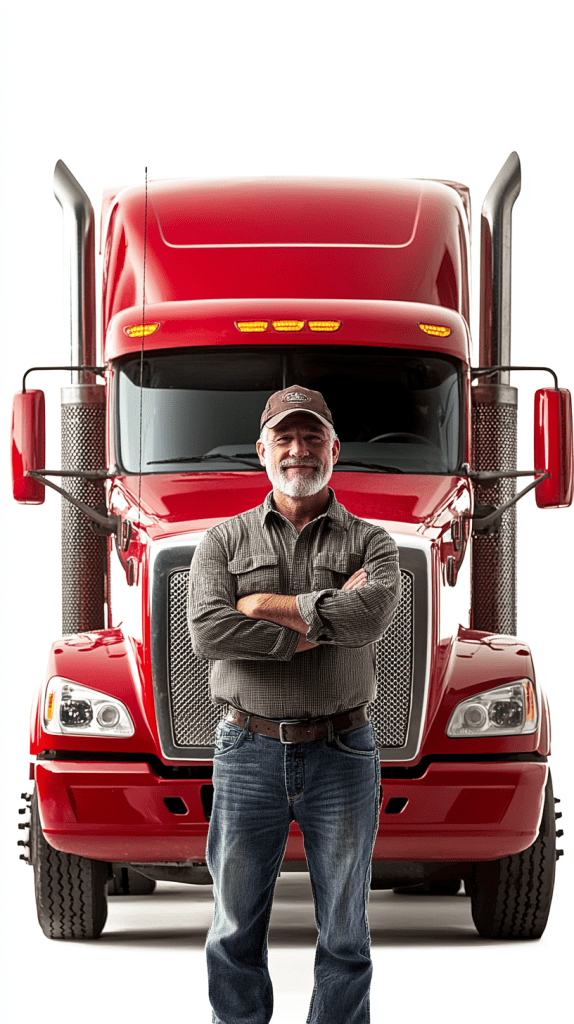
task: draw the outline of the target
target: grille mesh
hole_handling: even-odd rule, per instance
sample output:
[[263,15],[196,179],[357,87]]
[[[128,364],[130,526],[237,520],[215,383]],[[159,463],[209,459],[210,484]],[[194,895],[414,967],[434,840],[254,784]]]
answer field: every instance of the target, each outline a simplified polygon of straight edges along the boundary
[[[104,628],[104,592],[106,543],[104,538],[94,533],[87,516],[64,498],[62,504],[62,630],[66,634]],[[105,436],[105,406],[101,404],[63,404],[61,409],[62,465],[64,469],[88,470],[101,469],[105,466],[104,440]],[[91,507],[96,507],[104,501],[103,486],[96,482],[79,478],[66,478],[63,485],[68,492]]]
[[[473,608],[472,623],[474,629],[516,635],[517,628],[516,617],[516,506],[505,511],[489,532],[473,532]],[[515,469],[517,456],[517,411],[515,405],[475,402],[473,406],[473,461],[475,470]],[[476,502],[497,507],[516,495],[516,479],[504,479],[488,486],[478,484],[476,490]]]
[[[179,746],[213,745],[216,724],[226,713],[227,705],[214,705],[210,700],[209,681],[210,663],[197,658],[193,651],[187,623],[187,602],[189,569],[171,572],[168,588],[169,649],[168,653],[169,679],[169,694],[175,744]],[[379,747],[400,747],[406,743],[412,683],[413,609],[413,576],[401,570],[401,596],[400,603],[390,627],[376,646],[376,674],[378,686],[377,698],[369,707]]]

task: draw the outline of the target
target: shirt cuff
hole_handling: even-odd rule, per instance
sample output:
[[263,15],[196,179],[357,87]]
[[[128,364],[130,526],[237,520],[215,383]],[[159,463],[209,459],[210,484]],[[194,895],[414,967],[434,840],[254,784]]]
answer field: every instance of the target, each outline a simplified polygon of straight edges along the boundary
[[275,659],[282,661],[290,661],[296,650],[300,637],[299,633],[287,627],[281,627],[277,640],[270,654]]
[[337,592],[332,589],[325,589],[323,590],[297,595],[296,602],[299,613],[302,619],[306,622],[309,627],[305,638],[310,642],[321,642],[325,643],[332,642],[325,632],[325,626],[320,617],[317,611],[316,605],[319,599],[326,595],[332,596]]

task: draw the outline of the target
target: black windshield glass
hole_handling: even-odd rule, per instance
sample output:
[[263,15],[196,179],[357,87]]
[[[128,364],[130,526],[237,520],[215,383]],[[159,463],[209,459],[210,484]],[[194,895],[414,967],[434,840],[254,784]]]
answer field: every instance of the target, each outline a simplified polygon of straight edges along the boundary
[[[140,408],[141,404],[141,472],[158,472],[247,469],[245,463],[233,462],[233,455],[247,460],[254,455],[261,413],[270,394],[295,383],[322,392],[332,412],[341,447],[339,469],[350,471],[352,460],[376,464],[409,473],[453,473],[459,464],[461,435],[459,367],[456,360],[433,353],[372,347],[344,346],[337,347],[185,349],[149,354],[122,362],[116,394],[120,463],[129,474],[140,471]],[[207,454],[209,460],[196,461]]]

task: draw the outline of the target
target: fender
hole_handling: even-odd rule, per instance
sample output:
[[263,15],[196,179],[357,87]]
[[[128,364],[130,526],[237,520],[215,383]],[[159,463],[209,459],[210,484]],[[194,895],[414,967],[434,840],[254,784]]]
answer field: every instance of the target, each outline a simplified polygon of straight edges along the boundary
[[[435,680],[430,690],[432,696],[428,708],[426,729],[421,754],[457,755],[461,754],[502,755],[536,752],[544,756],[549,755],[549,718],[547,700],[536,682],[530,647],[515,637],[467,629],[461,626],[456,636],[444,641],[438,646],[435,664]],[[537,732],[524,735],[452,738],[446,735],[447,725],[455,706],[468,697],[515,680],[528,678],[535,684],[539,717]]]
[[[146,712],[144,673],[142,669],[142,648],[125,635],[121,627],[67,636],[53,644],[48,661],[46,680],[38,690],[32,711],[31,732],[31,752],[34,756],[47,749],[52,749],[100,753],[147,753],[160,755],[160,749],[154,722]],[[53,676],[60,676],[117,698],[127,706],[136,730],[131,737],[97,737],[62,735],[46,732],[43,727],[42,714],[45,686]]]

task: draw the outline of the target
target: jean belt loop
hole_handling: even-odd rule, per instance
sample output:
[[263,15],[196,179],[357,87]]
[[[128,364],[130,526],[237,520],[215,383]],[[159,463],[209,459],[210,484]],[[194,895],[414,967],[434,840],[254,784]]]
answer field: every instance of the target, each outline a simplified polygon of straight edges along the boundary
[[329,718],[327,721],[327,743],[328,745],[332,744],[334,737],[334,733],[332,720]]
[[249,741],[253,739],[253,734],[249,729],[250,716],[246,715],[244,723],[244,729],[247,733],[247,737]]

